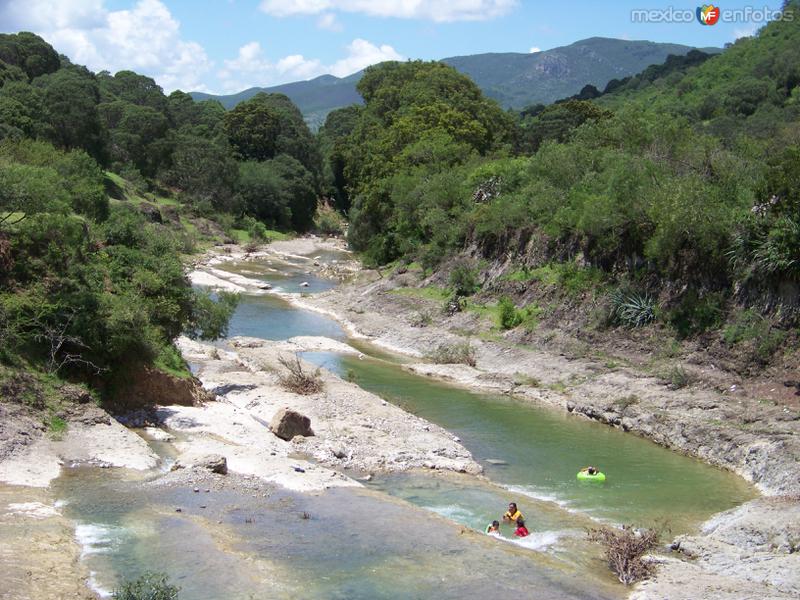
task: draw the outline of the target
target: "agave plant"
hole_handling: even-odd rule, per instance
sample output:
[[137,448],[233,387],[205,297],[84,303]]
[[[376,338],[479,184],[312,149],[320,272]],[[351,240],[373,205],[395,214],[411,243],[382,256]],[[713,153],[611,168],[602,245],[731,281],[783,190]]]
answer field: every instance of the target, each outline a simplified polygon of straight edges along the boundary
[[622,289],[618,289],[611,294],[612,315],[616,321],[628,327],[641,327],[655,320],[655,301],[646,293],[642,294],[635,291],[627,291]]

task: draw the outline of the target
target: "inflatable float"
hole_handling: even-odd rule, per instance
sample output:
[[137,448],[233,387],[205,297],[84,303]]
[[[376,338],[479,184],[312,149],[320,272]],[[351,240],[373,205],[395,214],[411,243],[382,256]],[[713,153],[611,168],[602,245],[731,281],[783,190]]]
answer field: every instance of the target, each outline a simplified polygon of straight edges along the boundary
[[592,475],[585,471],[579,471],[577,474],[577,479],[581,481],[585,481],[604,482],[606,478],[605,474],[601,472],[598,472]]

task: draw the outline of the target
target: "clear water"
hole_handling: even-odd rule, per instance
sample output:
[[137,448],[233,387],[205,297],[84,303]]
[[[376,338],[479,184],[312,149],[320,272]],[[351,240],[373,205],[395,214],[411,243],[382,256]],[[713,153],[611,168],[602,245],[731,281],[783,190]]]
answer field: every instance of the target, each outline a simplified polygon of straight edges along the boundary
[[[593,548],[585,543],[585,529],[600,519],[646,525],[666,516],[675,532],[689,530],[710,515],[754,497],[754,490],[739,478],[617,430],[504,397],[472,393],[408,373],[388,355],[359,342],[358,348],[368,356],[362,360],[329,353],[307,353],[304,357],[457,434],[484,467],[490,480],[416,473],[378,476],[371,483],[373,490],[338,489],[314,497],[277,491],[268,499],[230,491],[195,494],[190,490],[156,486],[128,474],[94,469],[70,470],[56,482],[56,491],[66,502],[65,513],[77,522],[85,559],[99,588],[110,590],[121,581],[149,570],[166,571],[183,590],[183,599],[242,598],[609,598],[622,596]],[[297,310],[275,296],[244,296],[232,320],[230,333],[276,340],[301,335],[321,335],[345,341],[346,335],[335,321],[312,312]],[[532,536],[514,541],[507,526],[500,540],[469,531],[459,532],[453,521],[479,531],[504,510],[509,500],[516,500],[527,517]],[[320,291],[331,285],[300,270],[278,278],[271,270],[275,265],[227,265],[233,271],[291,289],[304,280],[310,285],[293,291]],[[600,466],[609,478],[604,485],[582,484],[575,479],[576,470],[589,463]],[[387,497],[383,492],[428,509],[422,513]],[[303,510],[311,514],[310,521],[297,517]]]
[[[407,505],[379,497],[368,490],[338,489],[319,495],[302,495],[278,490],[267,497],[226,490],[194,493],[190,487],[167,487],[116,473],[81,468],[70,470],[57,481],[54,491],[67,502],[63,512],[77,522],[77,536],[84,549],[82,559],[93,573],[92,581],[99,591],[110,592],[122,582],[149,571],[166,572],[173,583],[180,586],[182,599],[202,600],[263,598],[354,599],[460,598],[513,598],[528,597],[601,599],[620,597],[618,588],[607,581],[584,581],[573,568],[551,563],[548,556],[476,534],[461,534],[458,528],[432,514],[419,513]],[[498,577],[503,573],[517,573],[516,577]],[[300,518],[305,511],[311,519]]]
[[[275,259],[260,259],[251,261],[233,261],[221,264],[217,268],[233,273],[269,283],[273,286],[273,290],[291,293],[316,293],[330,289],[337,285],[334,280],[320,278],[313,275],[311,261],[306,265],[289,263]],[[300,283],[306,283],[309,285],[301,287]]]
[[[667,521],[675,532],[686,531],[716,512],[730,508],[755,496],[753,488],[737,476],[668,450],[631,434],[512,398],[474,393],[412,374],[389,362],[324,353],[308,354],[308,359],[352,380],[406,410],[444,427],[461,438],[462,442],[484,466],[486,475],[509,492],[505,495],[523,507],[528,499],[551,500],[565,508],[617,523],[632,523],[641,526]],[[604,484],[576,481],[577,470],[589,463],[598,467],[608,476]]]
[[261,296],[243,296],[229,324],[229,336],[249,336],[272,340],[282,340],[297,336],[323,336],[341,340],[346,338],[345,332],[335,321],[316,313],[297,310],[284,300],[276,296],[265,295]]

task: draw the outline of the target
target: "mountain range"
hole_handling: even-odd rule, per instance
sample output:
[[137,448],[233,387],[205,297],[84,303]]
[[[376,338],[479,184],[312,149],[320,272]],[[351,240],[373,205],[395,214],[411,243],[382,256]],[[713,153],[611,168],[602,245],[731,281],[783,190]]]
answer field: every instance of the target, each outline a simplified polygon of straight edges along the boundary
[[[497,100],[505,108],[517,109],[536,103],[546,104],[577,93],[588,83],[602,89],[609,81],[638,73],[651,64],[660,64],[671,54],[684,55],[693,47],[677,44],[592,37],[569,45],[535,53],[487,53],[446,58],[441,60],[473,79],[486,95]],[[255,87],[230,95],[214,95],[192,91],[191,96],[196,100],[216,99],[229,109],[260,92],[284,93],[297,105],[312,128],[317,129],[331,110],[363,101],[355,88],[363,73],[363,70],[343,78],[325,74],[310,80],[294,82],[270,87]],[[720,52],[721,48],[699,48],[706,52]]]

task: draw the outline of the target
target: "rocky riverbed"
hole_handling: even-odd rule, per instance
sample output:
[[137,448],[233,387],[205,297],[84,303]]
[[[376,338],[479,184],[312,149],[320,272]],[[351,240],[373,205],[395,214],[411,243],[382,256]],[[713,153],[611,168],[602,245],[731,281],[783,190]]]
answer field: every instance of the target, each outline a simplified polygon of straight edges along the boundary
[[[638,587],[634,594],[636,599],[789,598],[800,594],[800,571],[787,565],[800,565],[797,552],[800,539],[800,415],[797,411],[739,393],[734,385],[726,394],[697,385],[674,390],[652,375],[540,349],[495,341],[469,339],[463,335],[464,322],[475,315],[444,317],[436,303],[411,295],[395,293],[400,287],[418,284],[407,276],[394,278],[364,271],[354,282],[311,297],[293,299],[297,305],[337,318],[353,334],[368,339],[372,344],[419,359],[442,344],[471,343],[475,354],[475,366],[419,362],[406,365],[409,370],[473,389],[511,394],[649,438],[654,442],[736,472],[756,485],[766,497],[719,516],[705,525],[701,534],[674,540],[684,552],[675,552],[670,560],[658,559],[663,563],[654,579]],[[438,315],[421,327],[419,314]]]
[[[407,278],[390,278],[360,270],[356,261],[341,257],[341,242],[307,238],[276,243],[250,255],[237,246],[215,251],[198,260],[190,276],[194,283],[214,288],[258,294],[277,293],[298,306],[335,317],[351,335],[408,357],[406,369],[476,390],[506,393],[616,427],[736,472],[757,485],[765,496],[711,519],[700,533],[673,540],[673,552],[654,557],[660,564],[656,577],[636,587],[632,595],[638,600],[661,598],[794,598],[800,591],[800,572],[796,567],[800,549],[800,479],[796,474],[800,452],[797,413],[732,391],[725,394],[698,386],[673,391],[648,374],[499,341],[469,340],[475,352],[475,366],[434,364],[419,359],[441,344],[464,343],[464,315],[419,320],[420,313],[439,315],[436,303],[394,292],[414,283]],[[50,567],[75,584],[73,598],[89,593],[81,587],[87,576],[76,557],[80,554],[71,536],[51,533],[69,530],[46,488],[64,465],[81,463],[151,471],[160,461],[143,437],[123,425],[149,427],[143,435],[168,443],[176,472],[223,468],[238,476],[297,491],[316,493],[328,488],[360,486],[359,479],[378,472],[424,469],[478,474],[481,468],[452,434],[322,370],[322,390],[309,396],[288,392],[279,383],[286,367],[278,361],[306,351],[356,352],[350,346],[327,338],[306,336],[278,342],[238,337],[223,347],[181,339],[178,344],[208,394],[217,399],[192,405],[173,404],[166,396],[154,409],[132,413],[118,420],[88,403],[68,415],[68,430],[59,440],[47,435],[35,419],[0,403],[0,479],[10,501],[3,522],[36,529],[58,549],[56,555],[35,551],[15,559],[15,571],[37,573],[48,560],[59,557]],[[219,267],[250,258],[272,261],[276,269],[301,264],[307,273],[352,281],[319,295],[288,294]],[[273,434],[275,414],[287,409],[310,419],[310,430],[285,440]],[[34,576],[29,581],[13,580],[10,598],[47,597],[47,583]],[[317,259],[326,252],[337,252],[337,260]]]

